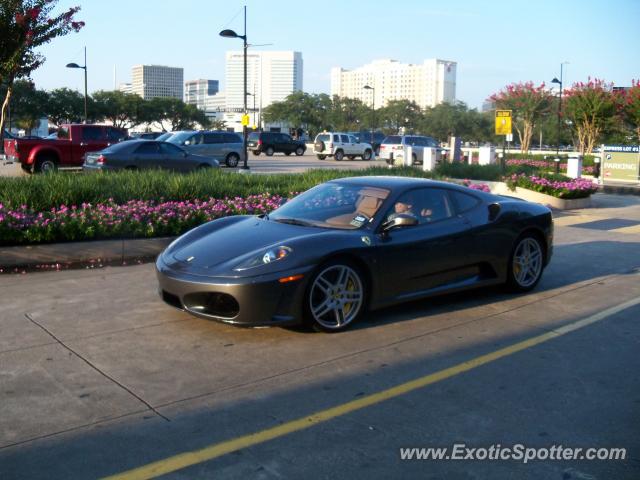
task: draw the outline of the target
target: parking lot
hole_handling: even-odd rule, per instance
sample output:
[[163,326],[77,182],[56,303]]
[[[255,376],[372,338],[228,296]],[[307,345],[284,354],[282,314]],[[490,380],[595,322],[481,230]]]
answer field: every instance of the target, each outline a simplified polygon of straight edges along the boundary
[[[293,154],[288,156],[280,153],[277,153],[270,157],[263,154],[256,156],[249,152],[248,164],[252,173],[274,173],[299,172],[314,168],[325,168],[354,169],[367,168],[373,166],[387,166],[383,160],[373,159],[370,161],[364,161],[359,158],[351,160],[346,159],[340,162],[335,161],[332,157],[324,160],[318,160],[309,147],[303,156],[297,156]],[[0,176],[19,176],[26,175],[17,164],[7,164],[0,160]],[[222,168],[226,171],[235,171],[236,169]],[[69,172],[78,172],[77,168]]]
[[[335,335],[312,333],[302,329],[242,329],[199,319],[167,307],[157,296],[153,265],[1,276],[0,313],[0,478],[96,478],[122,473],[122,478],[146,478],[162,474],[170,478],[533,478],[581,479],[640,478],[640,354],[640,202],[638,197],[597,194],[594,208],[557,215],[554,257],[539,286],[529,295],[512,295],[490,289],[416,302],[371,313],[350,331]],[[627,448],[626,460],[530,461],[401,461],[401,447],[451,447],[458,442],[474,447],[523,445],[536,448],[553,446]],[[262,157],[255,162],[313,162],[308,157]]]

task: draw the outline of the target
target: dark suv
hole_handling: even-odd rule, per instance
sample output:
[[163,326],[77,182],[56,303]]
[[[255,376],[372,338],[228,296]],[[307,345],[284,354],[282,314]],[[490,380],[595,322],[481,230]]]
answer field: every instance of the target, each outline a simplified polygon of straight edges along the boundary
[[380,155],[380,146],[382,142],[386,137],[384,133],[377,131],[373,132],[369,131],[360,131],[358,132],[350,132],[350,134],[354,135],[359,142],[364,143],[369,143],[373,148],[376,156]]
[[299,156],[303,155],[306,150],[306,145],[303,141],[295,140],[288,134],[276,132],[253,132],[249,134],[247,143],[248,149],[252,150],[255,155],[260,155],[263,151],[267,156],[271,156],[277,151],[289,156],[292,152]]

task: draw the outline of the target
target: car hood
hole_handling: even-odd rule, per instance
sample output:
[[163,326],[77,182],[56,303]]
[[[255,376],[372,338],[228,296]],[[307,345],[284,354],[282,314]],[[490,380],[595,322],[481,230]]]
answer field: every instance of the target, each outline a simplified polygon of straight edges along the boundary
[[311,227],[306,227],[281,223],[257,217],[245,217],[236,222],[225,225],[214,231],[170,250],[165,256],[175,269],[186,270],[193,274],[212,275],[240,275],[238,271],[234,273],[233,268],[243,262],[260,254],[266,249],[295,242],[302,237],[321,234],[328,230]]

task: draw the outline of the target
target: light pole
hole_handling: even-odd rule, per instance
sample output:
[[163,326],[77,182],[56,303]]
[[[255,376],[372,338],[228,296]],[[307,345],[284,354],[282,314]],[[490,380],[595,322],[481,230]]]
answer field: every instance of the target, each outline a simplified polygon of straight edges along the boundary
[[[246,4],[244,7],[244,35],[238,35],[235,31],[227,29],[220,32],[219,35],[226,38],[241,38],[243,41],[244,63],[244,87],[243,91],[244,115],[247,115],[247,51],[248,47],[246,25]],[[247,144],[247,125],[243,125],[243,139],[244,161],[242,169],[249,169],[247,162],[248,153]]]
[[369,85],[366,85],[362,88],[373,91],[372,92],[372,126],[371,137],[373,140],[373,134],[375,130],[376,125],[375,122],[375,88]]
[[70,63],[65,66],[68,68],[78,68],[84,70],[84,122],[86,125],[88,121],[87,110],[87,100],[88,96],[87,87],[87,66],[86,45],[84,48],[84,66],[81,66],[75,63]]
[[560,155],[559,154],[560,139],[561,127],[562,103],[563,85],[563,66],[570,62],[563,62],[559,65],[561,65],[560,79],[554,77],[551,83],[555,83],[559,84],[559,98],[557,118],[557,130],[558,128],[557,136],[558,134],[557,143],[557,149],[556,156]]

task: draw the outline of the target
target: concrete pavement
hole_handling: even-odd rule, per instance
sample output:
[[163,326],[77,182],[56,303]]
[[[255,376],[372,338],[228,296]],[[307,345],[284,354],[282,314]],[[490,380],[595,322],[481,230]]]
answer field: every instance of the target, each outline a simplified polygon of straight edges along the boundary
[[[166,306],[157,297],[152,265],[1,276],[0,284],[0,478],[97,478],[258,432],[456,365],[590,316],[640,296],[640,204],[636,198],[598,195],[597,208],[563,214],[556,218],[556,251],[539,287],[529,295],[513,296],[491,289],[407,304],[371,314],[352,330],[338,335],[313,334],[302,330],[268,329],[240,329],[191,317]],[[640,333],[637,305],[610,316],[596,324],[396,398],[284,436],[170,473],[166,478],[398,478],[639,478],[640,448],[636,425],[640,425],[640,384],[638,380]],[[457,442],[475,446],[526,444],[531,446],[626,447],[630,453],[627,461],[539,461],[526,465],[515,462],[401,462],[399,447],[447,446]]]

